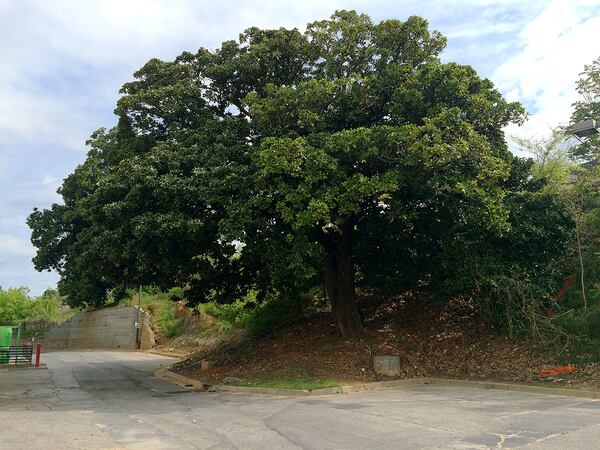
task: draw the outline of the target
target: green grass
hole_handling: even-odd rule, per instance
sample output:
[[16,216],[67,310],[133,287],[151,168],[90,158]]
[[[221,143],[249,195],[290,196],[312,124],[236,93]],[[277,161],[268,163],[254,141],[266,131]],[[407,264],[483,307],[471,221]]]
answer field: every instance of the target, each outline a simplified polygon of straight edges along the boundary
[[279,379],[277,380],[265,379],[243,380],[235,385],[240,386],[274,388],[296,390],[307,390],[311,391],[317,389],[343,386],[342,382],[331,380],[317,380],[310,378],[301,378],[299,379]]
[[[183,290],[179,288],[174,288],[167,291],[161,291],[153,288],[149,288],[144,290],[142,297],[141,308],[151,313],[153,325],[168,338],[174,338],[184,334],[183,317],[178,317],[177,312],[177,300],[183,299]],[[122,303],[131,306],[135,306],[138,302],[137,291],[132,291],[129,297]]]

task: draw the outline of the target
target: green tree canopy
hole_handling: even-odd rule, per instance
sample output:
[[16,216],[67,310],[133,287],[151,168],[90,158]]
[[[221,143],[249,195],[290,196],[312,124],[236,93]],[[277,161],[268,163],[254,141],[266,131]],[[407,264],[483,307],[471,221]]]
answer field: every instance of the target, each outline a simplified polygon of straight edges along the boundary
[[[522,106],[506,102],[489,80],[480,78],[471,67],[439,61],[446,39],[419,17],[373,23],[368,16],[351,11],[338,11],[329,19],[308,24],[306,31],[249,29],[217,49],[183,53],[171,62],[152,59],[123,88],[117,105],[118,125],[110,130],[100,130],[91,137],[88,159],[66,179],[59,191],[65,204],[33,212],[29,219],[34,245],[39,249],[34,260],[37,270],[55,269],[61,274],[60,289],[74,303],[102,303],[108,289],[118,290],[144,282],[160,286],[187,285],[198,299],[210,292],[226,300],[253,286],[263,293],[273,289],[290,294],[323,281],[338,330],[344,337],[361,333],[360,315],[355,296],[355,285],[377,286],[383,279],[409,283],[435,275],[432,265],[456,244],[458,236],[476,231],[500,235],[509,228],[509,213],[504,202],[514,163],[501,128],[524,119]],[[235,243],[243,243],[241,252],[235,252]]]
[[62,299],[56,291],[52,290],[45,291],[42,295],[35,298],[31,298],[28,289],[24,287],[3,289],[0,286],[0,325],[16,325],[23,321],[30,320],[63,321],[71,314],[69,307],[64,304]]

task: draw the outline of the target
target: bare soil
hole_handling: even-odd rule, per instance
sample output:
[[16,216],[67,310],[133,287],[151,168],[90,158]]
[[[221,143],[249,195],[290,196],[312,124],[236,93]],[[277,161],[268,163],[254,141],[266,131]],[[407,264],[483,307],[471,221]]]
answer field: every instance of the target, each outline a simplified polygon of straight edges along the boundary
[[[541,377],[538,371],[560,364],[553,352],[536,347],[532,341],[520,337],[501,335],[479,319],[476,308],[469,301],[459,298],[445,304],[434,304],[428,299],[406,295],[382,301],[368,297],[361,298],[361,307],[365,320],[365,333],[361,338],[343,339],[338,336],[329,313],[321,311],[297,323],[275,331],[263,338],[249,339],[240,334],[214,341],[174,367],[175,371],[210,384],[221,383],[224,377],[234,377],[249,380],[313,379],[349,382],[385,380],[389,378],[376,374],[371,367],[372,355],[399,355],[401,359],[401,374],[396,379],[429,376],[466,379],[504,381],[535,384],[558,384],[600,389],[600,366],[594,364],[579,368],[576,373],[553,377]],[[214,367],[200,371],[200,360],[214,361]]]

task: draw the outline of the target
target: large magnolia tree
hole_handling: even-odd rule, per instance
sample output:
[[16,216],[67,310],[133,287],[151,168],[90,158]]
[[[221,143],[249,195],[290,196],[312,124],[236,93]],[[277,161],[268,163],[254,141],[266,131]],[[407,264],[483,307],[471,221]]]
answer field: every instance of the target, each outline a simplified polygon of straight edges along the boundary
[[226,41],[215,51],[184,52],[171,63],[152,59],[122,89],[117,107],[118,125],[110,130],[100,130],[91,137],[88,159],[67,178],[60,190],[65,203],[33,212],[29,219],[34,245],[39,249],[34,260],[37,270],[54,269],[61,273],[60,289],[75,302],[101,303],[109,289],[117,290],[143,282],[161,286],[186,285],[200,297],[206,293],[229,300],[250,287],[289,293],[323,282],[337,328],[344,337],[361,333],[361,318],[355,295],[355,283],[380,284],[382,275],[399,283],[434,272],[437,259],[466,229],[499,233],[506,228],[508,215],[503,200],[512,160],[501,128],[524,119],[522,106],[506,102],[489,80],[480,78],[471,67],[439,61],[446,39],[419,17],[373,23],[368,16],[341,10],[327,20],[309,23],[305,31],[248,29],[235,41]]

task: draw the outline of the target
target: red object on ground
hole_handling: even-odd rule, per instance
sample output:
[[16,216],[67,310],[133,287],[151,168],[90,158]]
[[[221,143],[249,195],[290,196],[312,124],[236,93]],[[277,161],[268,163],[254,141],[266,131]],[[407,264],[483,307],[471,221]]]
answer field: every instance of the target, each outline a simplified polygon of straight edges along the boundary
[[575,279],[575,275],[571,275],[567,277],[566,277],[561,288],[560,288],[555,297],[557,301],[561,299],[563,297],[567,290],[573,283]]
[[40,366],[41,346],[41,344],[37,343],[36,346],[36,362],[35,364],[36,368],[39,368]]
[[542,370],[541,370],[537,373],[541,376],[553,376],[557,375],[561,373],[572,373],[576,371],[576,367],[573,365],[566,365],[568,366],[564,366],[554,367],[550,369]]

